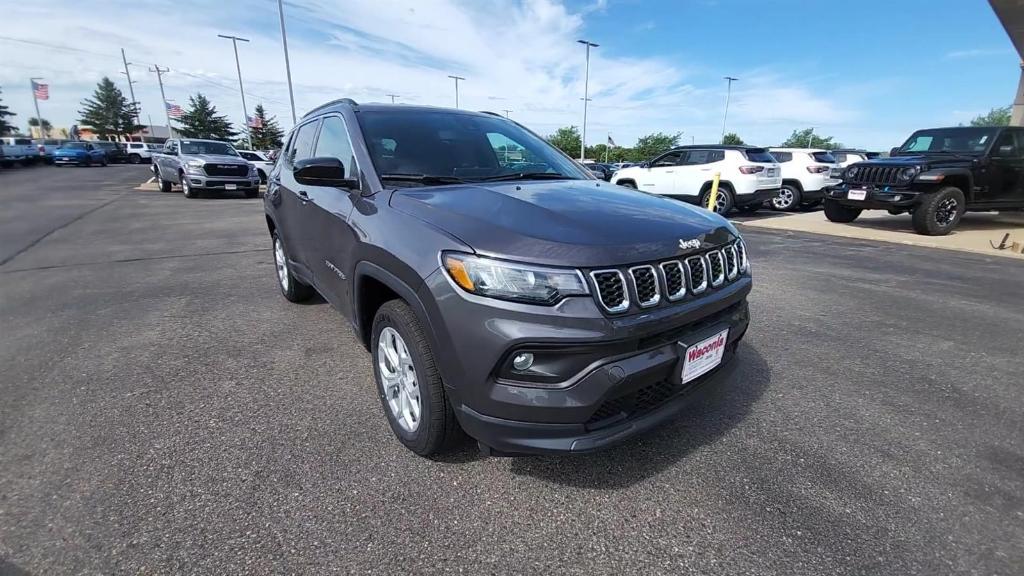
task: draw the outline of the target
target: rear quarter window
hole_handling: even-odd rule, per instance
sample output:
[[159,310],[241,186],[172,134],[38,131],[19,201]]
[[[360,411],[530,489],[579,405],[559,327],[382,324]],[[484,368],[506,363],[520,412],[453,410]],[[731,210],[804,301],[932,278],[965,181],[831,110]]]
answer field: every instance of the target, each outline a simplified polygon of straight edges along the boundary
[[776,161],[774,157],[765,149],[756,148],[745,150],[745,155],[748,161],[766,163],[775,163]]
[[837,159],[829,152],[812,152],[811,155],[814,161],[821,163],[836,163]]
[[794,155],[790,152],[775,151],[771,151],[770,154],[777,162],[782,163],[790,162]]

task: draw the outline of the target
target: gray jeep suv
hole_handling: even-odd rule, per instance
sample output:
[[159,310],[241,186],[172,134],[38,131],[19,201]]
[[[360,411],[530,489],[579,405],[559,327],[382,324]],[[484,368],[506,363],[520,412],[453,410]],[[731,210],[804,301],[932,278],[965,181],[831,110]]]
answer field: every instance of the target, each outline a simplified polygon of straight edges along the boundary
[[281,156],[270,174],[265,201],[266,222],[271,236],[279,286],[286,299],[299,302],[318,292],[350,321],[356,334],[372,355],[377,391],[391,428],[403,444],[419,455],[435,454],[465,430],[487,454],[582,452],[603,448],[673,417],[697,388],[728,377],[737,347],[748,326],[747,296],[752,286],[746,248],[733,225],[710,211],[599,181],[578,164],[514,121],[489,113],[397,105],[361,105],[344,98],[310,111],[289,134]]
[[180,184],[185,197],[194,199],[204,191],[242,191],[246,197],[254,198],[258,195],[260,180],[258,173],[253,165],[239,156],[238,152],[229,143],[213,140],[191,139],[171,139],[166,141],[162,150],[153,154],[151,168],[160,185],[161,192],[171,192],[173,184]]

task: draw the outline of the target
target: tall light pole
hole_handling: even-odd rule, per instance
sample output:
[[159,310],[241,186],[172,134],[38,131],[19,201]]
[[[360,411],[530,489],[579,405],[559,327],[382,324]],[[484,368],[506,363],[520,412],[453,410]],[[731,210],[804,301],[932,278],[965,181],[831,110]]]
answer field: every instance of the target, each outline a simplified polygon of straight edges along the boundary
[[169,114],[168,106],[162,81],[162,73],[168,72],[169,68],[161,68],[158,64],[154,64],[154,68],[148,70],[156,73],[158,77],[158,84],[160,89],[162,102],[167,124],[168,132],[168,138],[173,137]]
[[293,120],[293,125],[297,123],[296,111],[295,108],[290,69],[290,65],[286,34],[285,21],[283,7],[283,0],[278,0],[279,13],[283,47],[286,67],[286,72],[292,116]]
[[124,67],[124,73],[127,79],[131,100],[135,114],[136,124],[141,124],[139,114],[138,104],[134,95],[133,82],[130,75],[129,66],[124,49],[122,48],[121,50]]
[[453,75],[448,75],[448,77],[454,80],[455,84],[455,106],[458,110],[459,106],[459,80],[464,81],[465,78]]
[[509,115],[512,110],[506,109],[501,110],[504,112],[506,118],[509,118]]
[[585,90],[583,100],[584,104],[583,109],[583,117],[581,141],[581,146],[580,159],[582,162],[585,158],[585,153],[588,103],[590,101],[588,92],[589,90],[589,71],[590,49],[598,47],[598,44],[585,40],[578,40],[577,42],[584,45],[586,50],[585,83]]
[[812,148],[814,127],[812,126],[809,133],[808,140],[808,148]]
[[723,78],[727,80],[727,98],[725,108],[725,112],[723,118],[722,141],[723,143],[726,131],[726,124],[728,112],[729,105],[731,96],[731,85],[733,81],[737,81],[739,79],[734,77],[727,76]]
[[236,64],[236,68],[238,76],[241,99],[242,101],[244,122],[249,148],[252,149],[252,138],[249,124],[246,104],[245,99],[237,47],[237,41],[249,42],[249,40],[244,38],[228,35],[218,34],[218,37],[232,40]]
[[394,94],[388,94],[385,96],[387,96],[391,98],[391,103],[394,104],[396,98],[400,97],[400,95]]

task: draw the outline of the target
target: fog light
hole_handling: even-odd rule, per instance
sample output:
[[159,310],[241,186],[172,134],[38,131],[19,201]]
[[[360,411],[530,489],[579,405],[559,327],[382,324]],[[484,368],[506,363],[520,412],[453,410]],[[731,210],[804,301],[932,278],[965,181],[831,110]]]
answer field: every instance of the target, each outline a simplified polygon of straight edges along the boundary
[[894,201],[900,201],[902,198],[902,196],[900,195],[894,195],[893,200]]
[[513,359],[512,364],[514,369],[518,371],[525,371],[532,367],[534,360],[534,355],[531,353],[518,353]]

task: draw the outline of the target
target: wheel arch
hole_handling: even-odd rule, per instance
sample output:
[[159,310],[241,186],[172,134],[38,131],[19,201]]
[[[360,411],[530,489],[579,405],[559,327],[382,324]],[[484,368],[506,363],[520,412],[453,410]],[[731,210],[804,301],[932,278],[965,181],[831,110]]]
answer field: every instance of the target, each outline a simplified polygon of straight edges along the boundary
[[425,308],[415,290],[395,275],[376,264],[366,261],[360,261],[355,267],[352,293],[353,303],[352,324],[362,345],[369,351],[372,338],[373,319],[380,307],[389,300],[400,299],[409,305],[426,331],[432,347],[436,351],[436,339]]
[[[719,180],[719,187],[728,189],[730,193],[735,193],[735,188],[729,180]],[[713,184],[713,180],[708,180],[701,186],[699,194],[702,194],[710,190]]]
[[791,178],[784,178],[782,181],[782,185],[788,185],[793,186],[798,189],[801,193],[805,190],[804,189],[800,180]]

